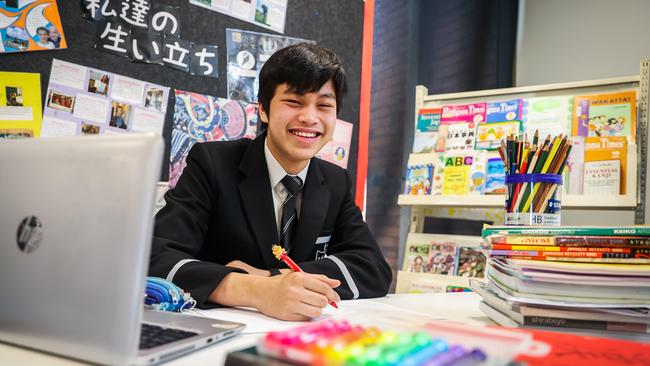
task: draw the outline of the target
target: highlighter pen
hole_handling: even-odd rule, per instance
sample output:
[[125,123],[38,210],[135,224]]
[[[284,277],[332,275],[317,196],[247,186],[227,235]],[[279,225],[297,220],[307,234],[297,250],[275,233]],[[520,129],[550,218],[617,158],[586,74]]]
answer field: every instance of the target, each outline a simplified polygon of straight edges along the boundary
[[[277,259],[281,260],[295,272],[305,272],[290,258],[289,258],[286,252],[283,248],[278,245],[273,245],[272,250]],[[338,309],[337,304],[333,301],[329,301],[329,304],[333,307]]]

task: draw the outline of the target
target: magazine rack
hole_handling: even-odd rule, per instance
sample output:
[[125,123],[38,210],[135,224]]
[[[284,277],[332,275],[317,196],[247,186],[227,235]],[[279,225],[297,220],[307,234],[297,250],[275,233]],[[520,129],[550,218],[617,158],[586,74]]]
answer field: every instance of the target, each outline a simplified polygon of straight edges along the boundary
[[[598,196],[576,195],[563,193],[562,209],[599,210],[626,210],[635,212],[635,224],[645,224],[647,154],[648,92],[650,81],[650,60],[641,62],[641,76],[633,76],[587,81],[477,91],[469,92],[433,95],[429,95],[426,86],[416,86],[415,115],[415,124],[417,124],[418,110],[425,109],[440,108],[445,105],[451,105],[498,101],[520,98],[545,97],[568,95],[588,95],[633,90],[637,91],[636,141],[628,141],[625,194],[609,196]],[[483,208],[502,209],[505,201],[504,195],[468,195],[464,196],[438,195],[410,195],[400,194],[397,201],[400,206],[411,208],[409,233],[419,233],[423,231],[424,218],[431,209],[440,208]],[[436,160],[435,153],[409,154],[408,165],[424,164]],[[405,291],[405,283],[411,283],[419,274],[400,272],[398,276],[398,290]],[[466,279],[454,279],[446,275],[449,286],[464,283]],[[433,277],[426,277],[425,281]],[[493,156],[498,156],[495,151]]]

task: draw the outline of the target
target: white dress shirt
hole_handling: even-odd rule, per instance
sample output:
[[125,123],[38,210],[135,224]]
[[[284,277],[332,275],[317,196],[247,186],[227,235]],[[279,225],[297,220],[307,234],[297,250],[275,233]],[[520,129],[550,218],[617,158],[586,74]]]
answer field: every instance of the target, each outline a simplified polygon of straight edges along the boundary
[[[281,181],[287,173],[273,155],[268,147],[267,141],[265,138],[264,149],[265,157],[269,174],[270,183],[276,221],[276,225],[278,232],[279,236],[282,216],[282,204],[288,195],[288,192]],[[303,180],[303,188],[306,181],[306,177],[310,162],[308,162],[304,169],[296,175]],[[297,218],[299,218],[301,205],[302,191],[301,189],[296,198],[296,202]]]

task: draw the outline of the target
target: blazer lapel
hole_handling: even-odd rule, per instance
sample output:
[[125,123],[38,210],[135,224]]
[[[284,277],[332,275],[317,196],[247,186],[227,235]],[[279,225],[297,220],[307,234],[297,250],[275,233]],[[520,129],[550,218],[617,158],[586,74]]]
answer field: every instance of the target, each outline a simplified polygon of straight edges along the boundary
[[330,193],[325,184],[324,179],[315,159],[312,159],[308,172],[304,188],[302,194],[302,200],[296,233],[290,252],[298,261],[310,260],[314,260],[314,246],[328,210]]
[[251,142],[240,164],[239,168],[246,176],[239,185],[239,194],[251,229],[256,239],[257,244],[267,268],[277,268],[280,264],[272,254],[272,246],[279,242],[276,224],[268,170],[264,154],[265,133]]

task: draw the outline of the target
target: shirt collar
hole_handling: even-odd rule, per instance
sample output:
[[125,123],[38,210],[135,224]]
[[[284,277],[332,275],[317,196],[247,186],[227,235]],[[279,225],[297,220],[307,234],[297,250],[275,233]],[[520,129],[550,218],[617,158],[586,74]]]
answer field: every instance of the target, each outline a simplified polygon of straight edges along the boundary
[[[269,173],[270,183],[272,189],[274,189],[284,176],[288,174],[283,168],[273,155],[268,147],[267,139],[265,139],[264,148],[265,159]],[[303,170],[302,170],[296,175],[301,178],[304,186],[306,180],[308,169],[310,164],[310,160]]]

